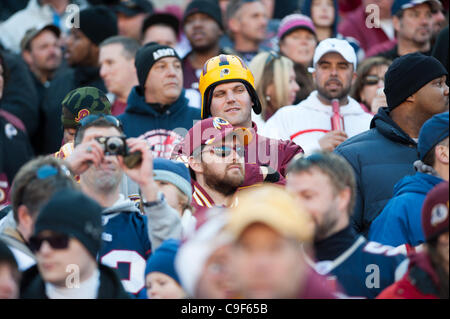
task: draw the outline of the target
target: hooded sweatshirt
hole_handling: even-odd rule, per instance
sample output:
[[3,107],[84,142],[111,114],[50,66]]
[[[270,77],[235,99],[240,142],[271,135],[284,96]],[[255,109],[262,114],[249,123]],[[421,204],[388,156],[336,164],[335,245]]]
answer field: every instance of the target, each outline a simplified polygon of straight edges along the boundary
[[[292,141],[301,146],[306,154],[310,154],[314,151],[320,149],[319,139],[331,130],[331,118],[333,114],[331,106],[325,105],[319,100],[317,91],[313,91],[307,99],[296,105],[288,106],[279,109],[267,122],[261,134],[275,139],[288,140]],[[348,97],[349,104],[340,106],[340,113],[344,119],[344,129],[348,136],[351,137],[369,129],[369,127],[372,116],[364,111],[361,107],[359,103],[352,98]]]
[[135,86],[132,90],[127,101],[128,105],[124,113],[117,118],[122,122],[124,133],[129,137],[137,137],[149,131],[160,129],[172,131],[176,129],[182,129],[178,133],[183,136],[186,135],[187,131],[192,127],[195,121],[201,118],[200,109],[189,106],[183,89],[179,97],[173,104],[164,106],[160,104],[148,104],[145,100],[145,95],[141,93],[139,87]]
[[373,222],[370,228],[369,235],[370,240],[379,242],[379,243],[396,247],[404,244],[408,244],[414,247],[424,242],[424,236],[421,221],[421,214],[423,203],[428,192],[435,186],[444,180],[440,178],[429,174],[418,172],[412,176],[406,176],[397,183],[394,188],[394,196],[388,203],[381,213]]

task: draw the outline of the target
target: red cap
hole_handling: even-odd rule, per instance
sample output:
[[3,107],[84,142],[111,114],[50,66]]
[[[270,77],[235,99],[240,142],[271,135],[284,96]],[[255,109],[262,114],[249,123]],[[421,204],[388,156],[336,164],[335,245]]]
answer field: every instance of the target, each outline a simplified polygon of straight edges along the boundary
[[422,227],[424,232],[425,240],[428,241],[437,238],[441,234],[449,230],[449,182],[442,182],[433,188],[427,195],[422,208]]
[[235,134],[244,146],[249,144],[252,139],[252,134],[247,128],[235,128],[225,119],[218,117],[213,117],[198,122],[189,130],[182,143],[179,155],[191,156],[196,149],[203,145],[209,145],[216,142],[221,141],[230,134]]

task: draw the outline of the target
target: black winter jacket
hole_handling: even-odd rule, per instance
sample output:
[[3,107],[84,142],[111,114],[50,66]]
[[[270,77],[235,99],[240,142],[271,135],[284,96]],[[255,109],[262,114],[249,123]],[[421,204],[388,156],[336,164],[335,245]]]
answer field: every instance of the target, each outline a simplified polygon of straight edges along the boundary
[[[116,272],[112,269],[99,263],[100,279],[100,285],[97,297],[97,299],[131,299],[130,295],[125,290]],[[45,292],[45,284],[38,270],[37,265],[35,265],[24,272],[21,283],[20,292],[20,299],[48,299]]]
[[390,117],[388,108],[384,107],[379,110],[372,120],[369,130],[353,137],[340,144],[334,152],[342,156],[350,163],[354,170],[357,185],[356,202],[352,219],[352,224],[356,231],[366,236],[372,221],[376,218],[393,195],[394,186],[403,176],[416,174],[412,163],[419,159],[416,142],[407,135]]

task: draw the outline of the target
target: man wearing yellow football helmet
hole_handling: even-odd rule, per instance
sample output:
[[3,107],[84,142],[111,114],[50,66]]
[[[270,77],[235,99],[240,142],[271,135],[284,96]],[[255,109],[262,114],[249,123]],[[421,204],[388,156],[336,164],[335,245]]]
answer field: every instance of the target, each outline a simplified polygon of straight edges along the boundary
[[246,176],[253,174],[261,174],[263,181],[280,183],[284,184],[285,169],[290,160],[298,153],[303,152],[301,147],[289,141],[285,141],[270,139],[257,134],[257,127],[251,118],[252,107],[256,114],[261,113],[261,105],[254,86],[254,79],[250,70],[240,57],[231,55],[219,55],[208,60],[205,64],[199,82],[199,88],[202,98],[202,120],[211,116],[224,118],[236,128],[243,127],[250,130],[254,137],[251,143],[245,147]]

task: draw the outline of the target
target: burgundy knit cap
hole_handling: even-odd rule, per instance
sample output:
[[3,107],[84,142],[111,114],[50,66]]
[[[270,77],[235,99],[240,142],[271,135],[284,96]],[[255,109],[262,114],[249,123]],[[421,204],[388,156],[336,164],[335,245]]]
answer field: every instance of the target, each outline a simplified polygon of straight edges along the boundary
[[422,227],[424,232],[425,240],[428,241],[435,239],[441,234],[449,231],[449,182],[442,182],[433,188],[427,195],[422,208]]

